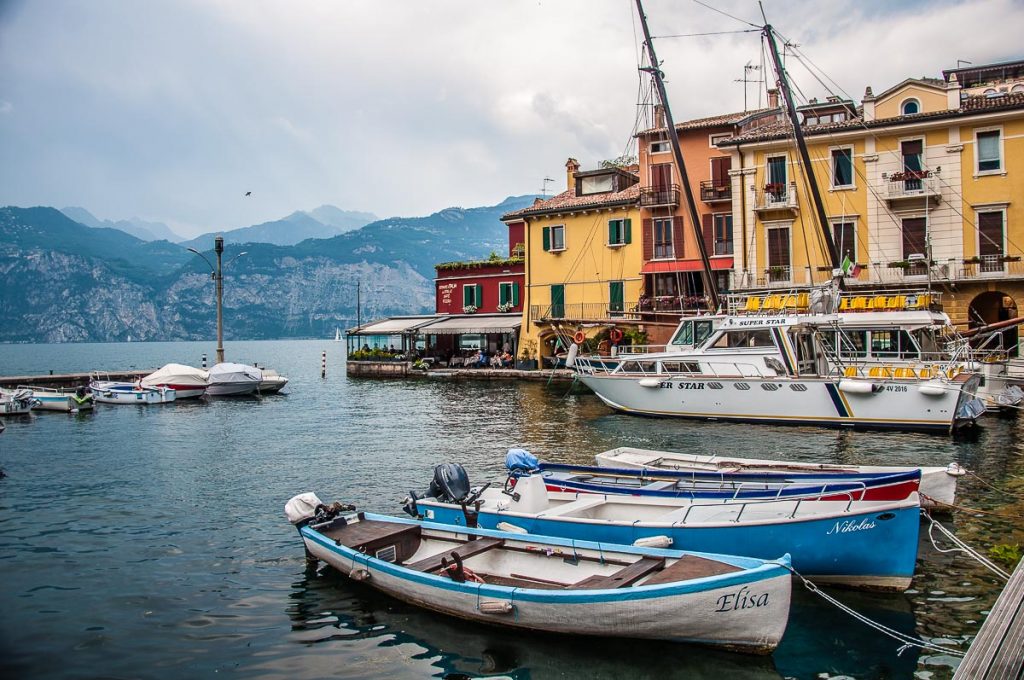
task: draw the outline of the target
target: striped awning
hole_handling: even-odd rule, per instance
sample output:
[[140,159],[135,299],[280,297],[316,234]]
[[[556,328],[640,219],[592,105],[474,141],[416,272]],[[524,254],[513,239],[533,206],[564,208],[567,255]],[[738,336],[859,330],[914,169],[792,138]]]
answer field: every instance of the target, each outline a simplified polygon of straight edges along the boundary
[[519,312],[509,314],[484,314],[452,315],[439,317],[437,321],[418,328],[417,333],[425,335],[435,334],[440,335],[475,334],[508,333],[517,331],[521,325],[522,316]]

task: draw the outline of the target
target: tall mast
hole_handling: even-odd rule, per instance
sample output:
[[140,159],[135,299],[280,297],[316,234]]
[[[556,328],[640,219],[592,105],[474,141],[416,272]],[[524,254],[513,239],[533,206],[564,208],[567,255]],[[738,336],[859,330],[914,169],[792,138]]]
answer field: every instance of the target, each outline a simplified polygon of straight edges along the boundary
[[653,76],[664,112],[674,159],[686,199],[689,216],[703,266],[702,275],[706,294],[710,300],[712,311],[717,310],[720,305],[720,299],[701,230],[701,224],[671,112],[661,70],[658,62],[642,5],[640,0],[636,0],[636,5],[640,19],[651,64],[650,68],[641,68],[641,70],[650,72]]
[[763,29],[763,33],[770,46],[770,50],[779,85],[785,99],[786,111],[790,119],[801,160],[810,188],[817,218],[825,243],[834,273],[840,268],[840,261],[837,248],[830,230],[819,188],[815,176],[788,82],[787,74],[780,58],[772,26],[766,23]]

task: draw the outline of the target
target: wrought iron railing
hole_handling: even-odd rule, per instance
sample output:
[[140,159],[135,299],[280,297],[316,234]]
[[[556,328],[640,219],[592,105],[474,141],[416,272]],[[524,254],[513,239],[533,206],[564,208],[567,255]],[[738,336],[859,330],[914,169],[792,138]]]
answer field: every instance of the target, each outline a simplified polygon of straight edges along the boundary
[[762,190],[757,193],[756,202],[756,209],[760,210],[797,209],[797,192],[795,183],[789,184],[768,184]]
[[707,180],[700,183],[700,192],[701,200],[705,202],[711,202],[731,200],[732,194],[732,190],[731,183],[716,182],[713,180]]
[[667,186],[642,187],[640,190],[640,202],[642,207],[652,207],[675,206],[679,204],[680,196],[680,187],[676,184],[672,184]]
[[926,171],[916,172],[895,173],[888,176],[887,187],[887,198],[892,199],[908,198],[941,195],[938,179]]

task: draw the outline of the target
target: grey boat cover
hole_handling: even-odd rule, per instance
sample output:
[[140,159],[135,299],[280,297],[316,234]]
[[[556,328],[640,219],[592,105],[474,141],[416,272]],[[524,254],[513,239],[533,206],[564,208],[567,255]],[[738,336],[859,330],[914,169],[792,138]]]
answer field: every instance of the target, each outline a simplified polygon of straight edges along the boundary
[[218,384],[257,383],[262,380],[262,371],[252,366],[234,363],[219,363],[210,368],[209,373],[209,384],[214,385]]

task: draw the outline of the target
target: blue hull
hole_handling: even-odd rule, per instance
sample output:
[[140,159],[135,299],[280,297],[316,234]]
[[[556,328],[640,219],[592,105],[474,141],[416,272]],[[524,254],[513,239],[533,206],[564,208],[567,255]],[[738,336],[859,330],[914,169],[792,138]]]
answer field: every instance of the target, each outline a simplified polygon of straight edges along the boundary
[[[516,513],[497,513],[483,508],[479,514],[479,526],[493,530],[500,521],[515,525],[533,534],[597,542],[629,545],[641,537],[670,536],[673,549],[738,555],[767,559],[787,552],[791,554],[793,567],[806,576],[814,576],[826,582],[900,591],[908,587],[914,572],[917,553],[920,513],[917,505],[883,511],[844,514],[838,517],[797,519],[777,523],[679,526],[649,522],[575,521],[567,519],[546,518]],[[421,512],[432,511],[431,521],[464,526],[466,520],[460,507],[421,500],[419,507]]]

